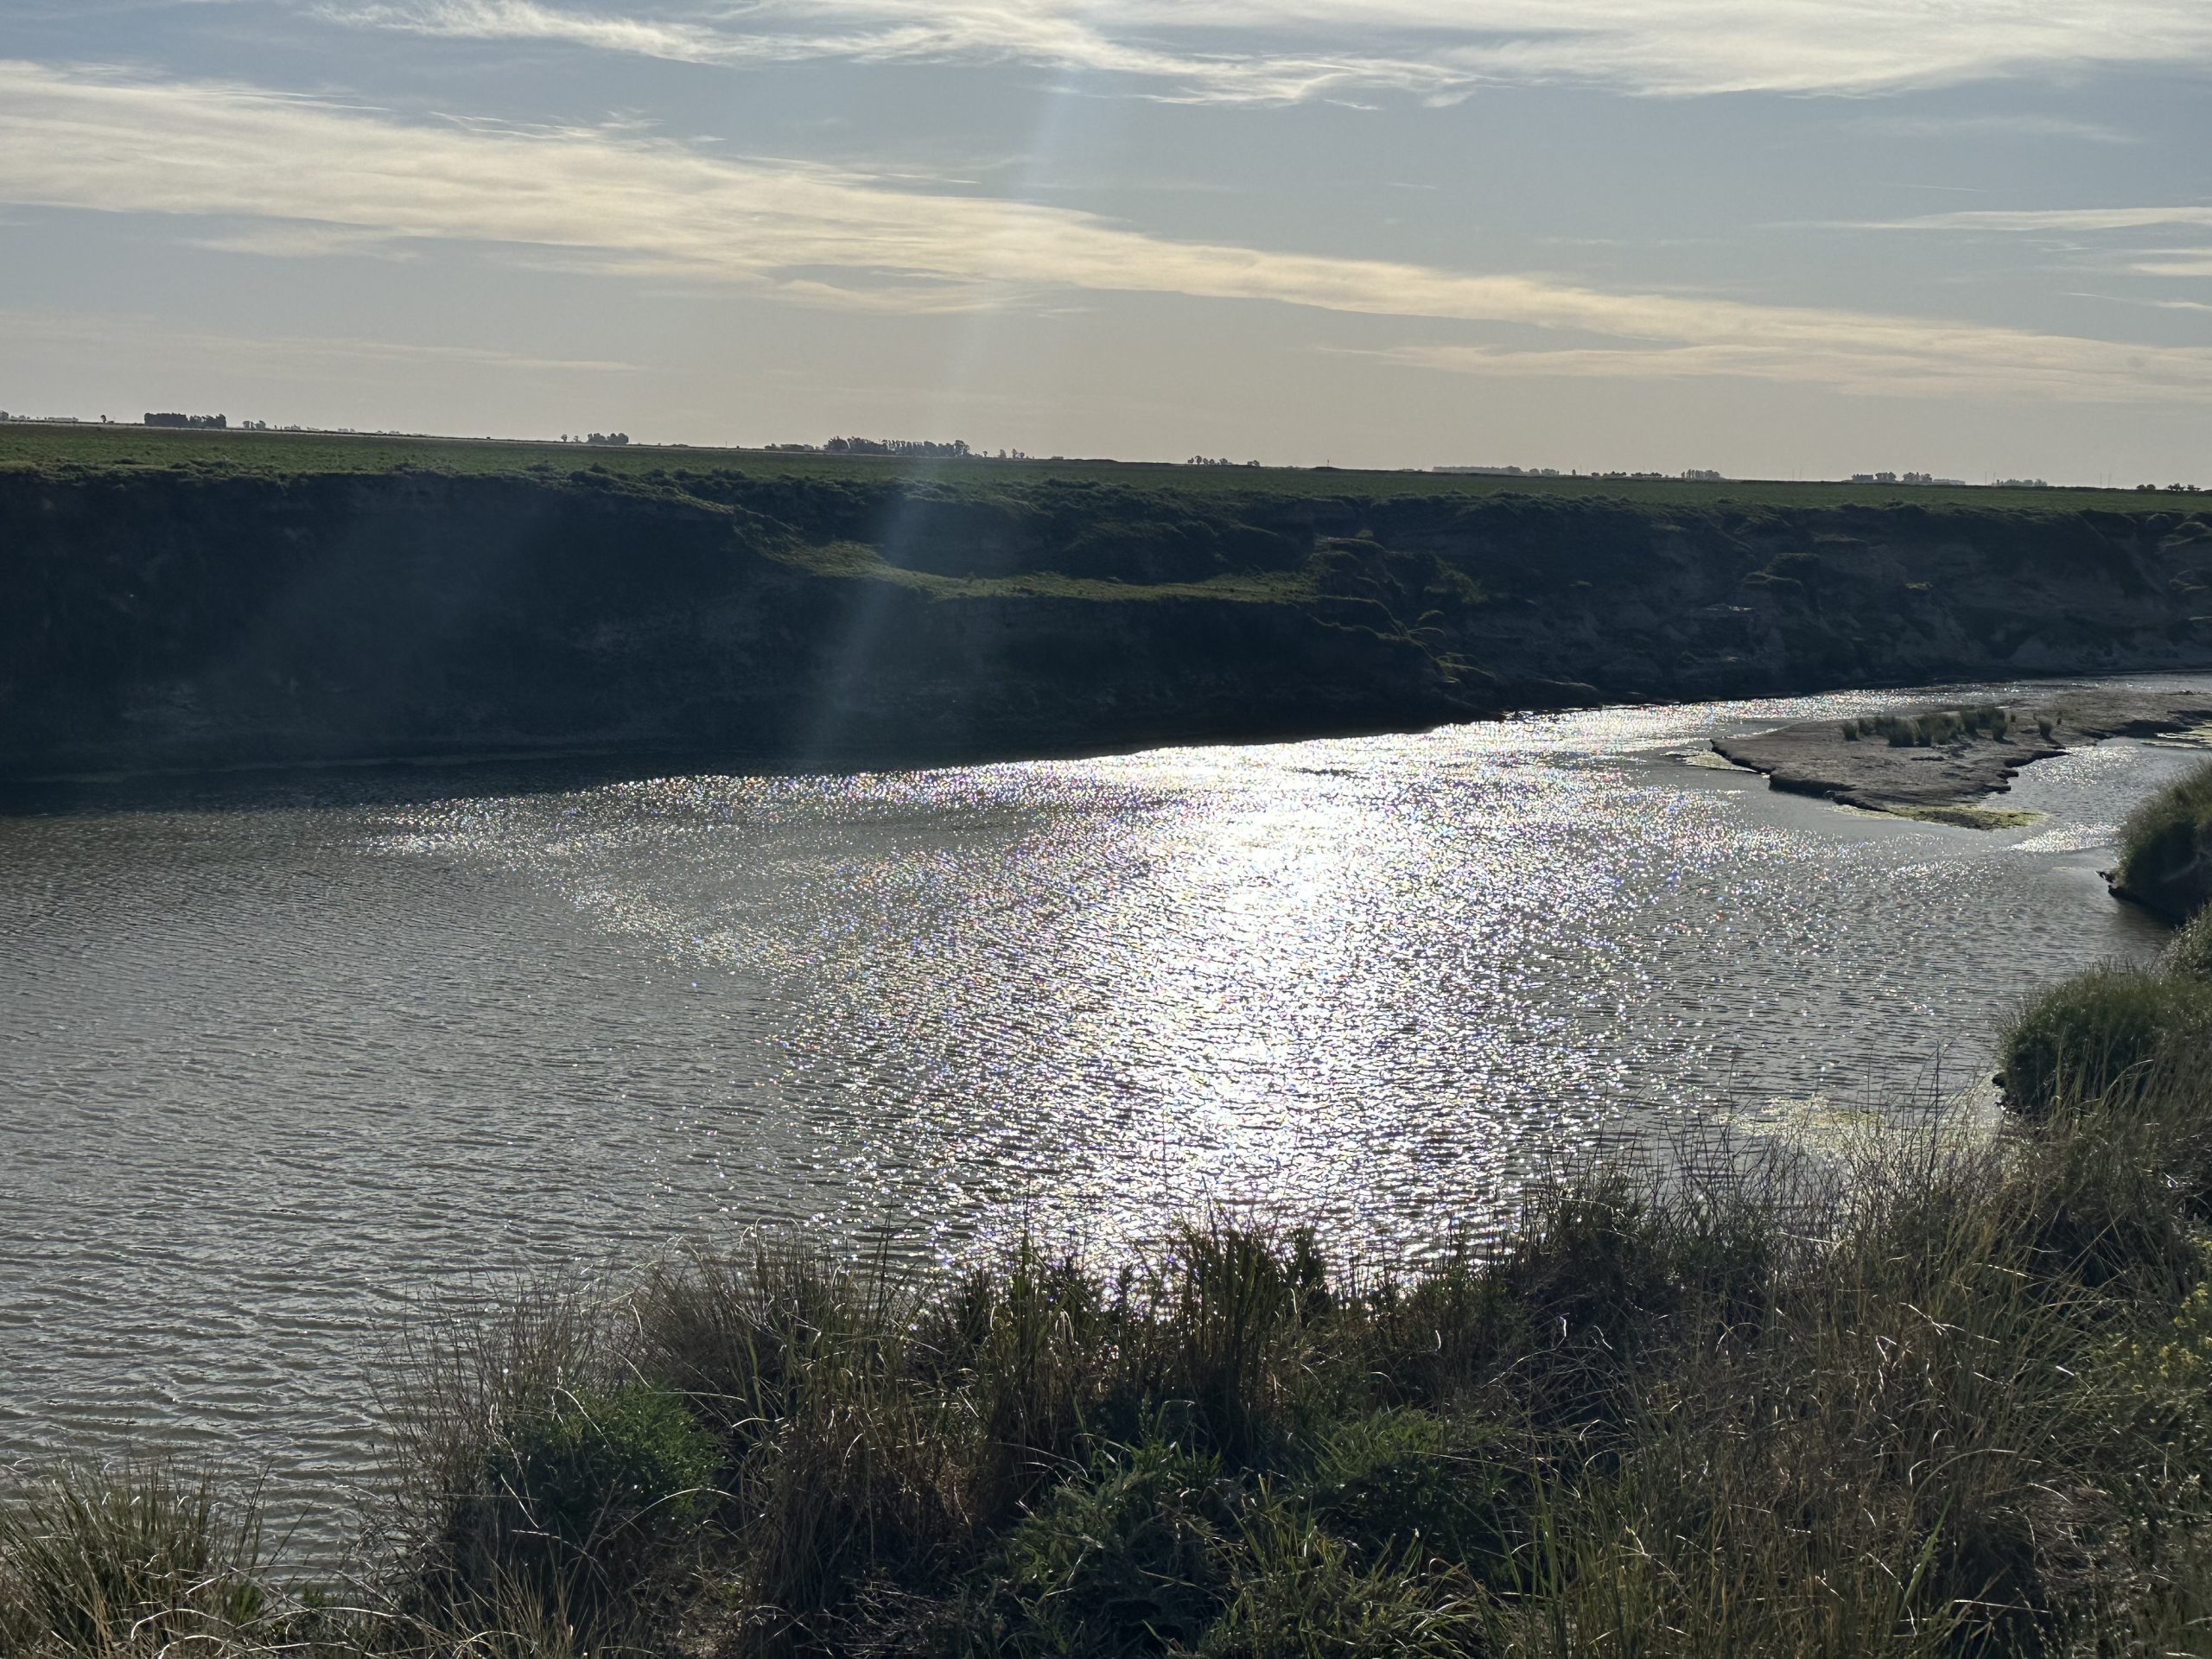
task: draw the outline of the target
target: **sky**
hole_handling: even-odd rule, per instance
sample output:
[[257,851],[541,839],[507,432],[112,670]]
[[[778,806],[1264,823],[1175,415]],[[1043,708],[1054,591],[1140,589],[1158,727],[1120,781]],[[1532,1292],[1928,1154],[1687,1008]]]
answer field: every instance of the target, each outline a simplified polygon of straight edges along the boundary
[[132,419],[157,408],[317,426],[522,436],[621,429],[640,442],[818,442],[837,434],[947,440],[1036,454],[1371,467],[1497,465],[1826,477],[1881,469],[2124,484],[2212,480],[2212,3],[2178,0],[0,0],[0,409]]

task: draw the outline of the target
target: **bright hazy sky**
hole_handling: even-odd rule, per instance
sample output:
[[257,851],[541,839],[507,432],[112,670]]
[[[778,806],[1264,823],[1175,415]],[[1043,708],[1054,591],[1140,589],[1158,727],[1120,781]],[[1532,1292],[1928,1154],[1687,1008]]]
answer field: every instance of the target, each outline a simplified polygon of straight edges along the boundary
[[1476,463],[1820,476],[1885,467],[2127,483],[2212,475],[2212,0],[0,0],[0,408],[124,417],[168,407],[290,423],[519,435],[623,429],[640,440],[758,443],[860,432],[1058,454],[1411,466]]

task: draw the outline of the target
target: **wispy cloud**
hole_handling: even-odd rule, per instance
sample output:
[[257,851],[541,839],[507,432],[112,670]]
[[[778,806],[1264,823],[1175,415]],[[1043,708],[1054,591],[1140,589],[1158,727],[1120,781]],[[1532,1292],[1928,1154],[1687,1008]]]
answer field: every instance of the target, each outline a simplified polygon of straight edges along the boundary
[[1243,103],[1289,103],[1344,90],[1389,88],[1433,97],[1459,96],[1478,78],[1451,61],[1346,50],[1196,52],[1096,25],[1075,8],[1058,3],[924,6],[902,0],[830,0],[801,8],[777,0],[747,8],[738,19],[594,12],[523,0],[331,0],[318,9],[327,20],[449,38],[561,42],[689,63],[771,64],[835,58],[869,63],[1020,60],[1128,79],[1167,99]]
[[2212,11],[2196,0],[2102,0],[2092,6],[2015,0],[1582,0],[1570,8],[1553,0],[1124,0],[1110,9],[1082,0],[759,0],[745,4],[555,3],[553,0],[324,0],[326,16],[441,36],[546,40],[691,62],[784,61],[824,56],[878,61],[1024,60],[1147,82],[1156,95],[1235,101],[1285,101],[1370,88],[1450,99],[1489,81],[1588,81],[1666,95],[1737,92],[1866,92],[2131,64],[2212,66]]
[[2122,144],[2139,142],[2134,135],[2105,124],[2067,118],[2031,113],[1986,113],[1948,116],[1869,115],[1850,123],[1851,129],[1889,137],[1923,139],[1984,137],[2005,139],[2027,138],[2075,143]]
[[2133,259],[2129,268],[2139,274],[2164,277],[2199,278],[2212,277],[2212,246],[2168,250],[2139,253]]
[[1142,292],[1288,305],[1382,317],[1507,326],[1535,334],[1531,346],[1421,348],[1403,360],[1497,373],[1748,374],[1861,391],[2037,394],[2079,401],[2202,400],[2212,392],[2212,350],[2171,350],[1975,325],[1688,296],[1612,292],[1528,275],[1469,273],[1418,264],[1166,239],[1090,214],[1022,202],[893,188],[853,172],[716,156],[626,130],[518,130],[460,122],[427,125],[230,85],[122,79],[0,61],[0,200],[40,206],[322,226],[384,237],[473,242],[635,278],[666,275],[815,303],[861,303],[912,310],[1060,302],[1071,293]]
[[1851,228],[2034,237],[2090,253],[2088,264],[2157,277],[2192,279],[2212,276],[2212,248],[2187,246],[2119,248],[2085,240],[2096,237],[2160,231],[2200,232],[2212,228],[2212,206],[2190,204],[2178,206],[2053,209],[1961,211],[1847,226]]
[[448,37],[559,41],[606,50],[685,62],[729,61],[744,56],[742,37],[700,24],[674,19],[590,14],[524,0],[423,0],[418,3],[325,4],[317,10],[332,21]]
[[246,253],[264,257],[309,258],[352,254],[400,260],[413,257],[416,251],[385,231],[359,226],[273,220],[228,228],[188,238],[192,245],[216,251]]
[[2148,308],[2212,315],[2212,303],[2187,300],[2152,298],[2082,292],[2074,292],[2069,297]]
[[1820,385],[1853,394],[1938,398],[1984,395],[1999,387],[2012,396],[2042,396],[2063,402],[2198,401],[2205,393],[2203,378],[2212,368],[2212,352],[2115,346],[2069,336],[2012,335],[2016,357],[1997,374],[1978,352],[1942,352],[1899,328],[1885,336],[1855,342],[1811,334],[1783,343],[1753,338],[1670,346],[1529,350],[1484,346],[1407,346],[1376,354],[1411,366],[1488,376],[1557,376],[1611,379],[1689,379],[1726,376],[1781,383]]
[[1854,226],[1896,230],[2081,234],[2172,227],[2212,227],[2212,206],[2183,205],[2179,206],[2005,210],[1966,210]]

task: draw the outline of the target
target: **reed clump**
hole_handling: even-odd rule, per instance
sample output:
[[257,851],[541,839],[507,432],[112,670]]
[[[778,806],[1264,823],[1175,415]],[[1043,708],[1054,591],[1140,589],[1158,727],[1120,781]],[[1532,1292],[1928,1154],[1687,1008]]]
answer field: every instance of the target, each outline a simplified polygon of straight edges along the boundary
[[0,1508],[0,1652],[26,1656],[88,1653],[143,1654],[193,1650],[228,1651],[252,1646],[267,1633],[270,1609],[257,1506],[251,1498],[226,1500],[213,1477],[160,1460],[111,1470],[86,1465],[67,1467],[32,1484]]
[[2042,1115],[2069,1103],[2103,1101],[2114,1103],[2164,1089],[2170,1075],[2203,1067],[2212,1046],[2212,982],[2178,971],[2113,964],[2081,975],[2031,995],[2018,1007],[1999,1035],[2000,1076],[2008,1103],[2018,1112]]
[[1989,703],[1911,715],[1884,715],[1845,721],[1840,728],[1847,741],[1883,737],[1891,747],[1937,747],[1970,738],[1985,737],[2001,741],[2010,738],[2017,716],[2003,704]]
[[2212,904],[2212,764],[2209,764],[2143,803],[2123,826],[2120,859],[2111,878],[2115,891],[2178,921]]

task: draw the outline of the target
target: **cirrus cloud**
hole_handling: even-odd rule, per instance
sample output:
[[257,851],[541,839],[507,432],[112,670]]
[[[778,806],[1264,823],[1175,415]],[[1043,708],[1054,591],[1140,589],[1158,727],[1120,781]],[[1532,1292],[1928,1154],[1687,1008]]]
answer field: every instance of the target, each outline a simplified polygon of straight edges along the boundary
[[2107,0],[2090,7],[2044,0],[1582,0],[1569,9],[1553,0],[1124,0],[1109,10],[1088,0],[754,0],[744,5],[563,4],[556,0],[324,0],[321,14],[334,20],[446,37],[549,41],[690,62],[770,63],[830,57],[874,62],[1021,60],[1131,79],[1155,96],[1228,102],[1285,102],[1368,89],[1454,99],[1487,82],[1592,83],[1669,96],[1746,92],[1867,93],[2029,75],[2072,75],[2099,66],[2212,67],[2212,11],[2196,0]]

